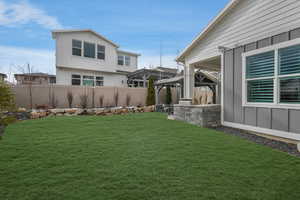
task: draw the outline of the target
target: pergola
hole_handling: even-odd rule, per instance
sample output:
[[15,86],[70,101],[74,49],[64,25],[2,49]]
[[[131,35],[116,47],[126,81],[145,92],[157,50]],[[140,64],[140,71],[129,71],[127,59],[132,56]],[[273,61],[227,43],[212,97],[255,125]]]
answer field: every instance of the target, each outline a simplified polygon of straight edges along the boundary
[[129,87],[147,87],[148,81],[151,76],[155,81],[159,80],[172,78],[176,76],[177,74],[173,72],[166,71],[162,71],[157,69],[140,69],[136,71],[129,74],[128,75],[128,80],[127,82]]
[[[213,93],[213,102],[215,105],[216,101],[217,87],[218,83],[218,79],[214,76],[209,73],[204,71],[198,70],[199,71],[195,72],[195,87],[209,87]],[[155,82],[156,92],[156,102],[158,102],[158,97],[160,92],[162,88],[169,86],[170,87],[180,87],[181,89],[181,98],[183,98],[184,78],[184,77],[182,74],[181,76],[177,76],[172,78],[167,79],[159,80]]]

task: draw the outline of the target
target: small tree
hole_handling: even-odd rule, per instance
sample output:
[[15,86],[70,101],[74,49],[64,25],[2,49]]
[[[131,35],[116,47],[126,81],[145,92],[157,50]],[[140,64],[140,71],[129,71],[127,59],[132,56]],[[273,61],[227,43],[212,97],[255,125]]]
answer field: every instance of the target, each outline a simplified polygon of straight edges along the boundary
[[114,99],[115,107],[119,106],[118,105],[119,97],[119,94],[117,90],[114,95]]
[[100,108],[103,108],[104,106],[104,95],[100,95],[99,98],[99,102]]
[[73,91],[68,91],[67,93],[67,97],[69,108],[73,108],[72,107],[74,96],[72,92]]
[[155,92],[154,85],[154,81],[152,77],[150,77],[148,86],[147,95],[146,105],[148,106],[155,105]]
[[167,86],[166,91],[166,104],[169,105],[172,103],[172,95],[170,86]]
[[7,111],[11,111],[15,109],[15,105],[14,96],[10,89],[8,85],[1,81],[0,82],[0,139],[5,127],[10,123],[15,121],[15,118],[13,117],[6,117],[3,112]]
[[54,92],[52,92],[51,99],[51,106],[53,109],[57,108],[58,104],[58,99],[56,97]]
[[131,97],[128,93],[126,96],[126,104],[127,108],[129,105],[130,107]]
[[82,109],[86,109],[88,105],[88,96],[86,93],[82,95],[80,95],[80,104]]

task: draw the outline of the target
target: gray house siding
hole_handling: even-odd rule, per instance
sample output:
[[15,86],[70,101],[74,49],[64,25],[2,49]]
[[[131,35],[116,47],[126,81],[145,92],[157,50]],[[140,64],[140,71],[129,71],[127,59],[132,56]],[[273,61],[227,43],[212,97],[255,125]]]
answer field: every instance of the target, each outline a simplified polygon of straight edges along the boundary
[[298,38],[300,38],[300,28],[267,38],[242,46],[229,50],[225,52],[224,61],[224,121],[247,125],[255,126],[261,128],[265,128],[296,133],[300,133],[300,111],[291,109],[268,108],[254,107],[242,107],[242,53],[269,46],[275,44]]

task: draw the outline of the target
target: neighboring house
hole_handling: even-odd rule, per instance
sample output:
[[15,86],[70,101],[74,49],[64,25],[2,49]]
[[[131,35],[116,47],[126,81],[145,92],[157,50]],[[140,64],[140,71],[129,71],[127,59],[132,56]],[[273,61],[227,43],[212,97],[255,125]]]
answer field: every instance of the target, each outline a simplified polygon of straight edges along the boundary
[[187,104],[192,97],[194,82],[193,74],[196,69],[203,69],[221,72],[222,80],[222,100],[221,104],[222,110],[221,116],[223,125],[295,140],[300,140],[300,37],[300,1],[290,0],[232,0],[221,12],[185,49],[176,60],[185,65],[185,83],[184,98],[180,105]]
[[138,66],[138,58],[140,54],[119,50],[119,46],[97,33],[91,30],[58,30],[51,33],[56,42],[56,67],[57,85],[106,86],[110,86],[127,87],[127,74],[136,70]]
[[51,75],[44,73],[25,73],[23,74],[15,74],[14,76],[17,82],[17,85],[26,85],[30,84],[35,85],[44,85],[55,84],[56,82],[56,77],[55,75]]
[[128,74],[127,76],[128,80],[127,79],[128,87],[147,87],[148,85],[149,78],[151,77],[155,80],[158,80],[172,78],[178,75],[178,70],[174,68],[159,67],[152,69],[140,69]]
[[7,77],[7,75],[2,73],[0,73],[0,81],[4,81]]

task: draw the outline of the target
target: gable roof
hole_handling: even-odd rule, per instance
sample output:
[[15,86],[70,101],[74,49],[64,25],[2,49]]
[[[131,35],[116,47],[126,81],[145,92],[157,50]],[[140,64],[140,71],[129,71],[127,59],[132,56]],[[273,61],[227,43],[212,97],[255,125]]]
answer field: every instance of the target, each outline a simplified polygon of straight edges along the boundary
[[95,35],[101,39],[109,43],[118,48],[119,48],[119,45],[115,44],[115,43],[108,39],[96,32],[90,29],[68,29],[63,30],[53,30],[52,32],[52,36],[54,40],[56,38],[56,34],[61,33],[66,33],[81,32],[87,32],[91,33]]
[[196,44],[204,38],[219,22],[235,7],[241,0],[230,0],[230,1],[223,9],[208,25],[202,32],[198,34],[194,40],[184,49],[176,59],[177,62],[181,62],[184,61],[184,58],[188,52],[192,50],[196,45]]

